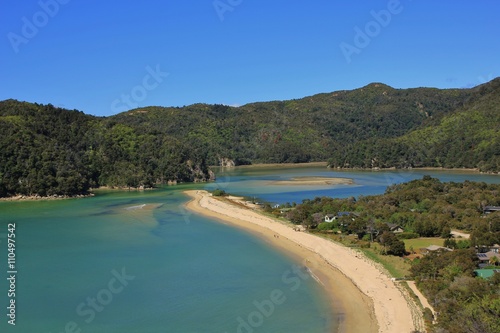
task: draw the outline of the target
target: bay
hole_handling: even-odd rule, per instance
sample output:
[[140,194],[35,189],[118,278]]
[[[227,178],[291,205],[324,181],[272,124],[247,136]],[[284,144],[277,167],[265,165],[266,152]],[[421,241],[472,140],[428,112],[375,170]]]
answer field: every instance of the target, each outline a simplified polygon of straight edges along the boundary
[[[16,328],[7,325],[6,239],[2,238],[0,260],[3,264],[0,300],[3,310],[1,332],[152,332],[237,332],[250,323],[262,332],[321,332],[330,328],[331,318],[318,286],[312,281],[304,281],[298,290],[292,290],[290,285],[283,282],[283,274],[291,269],[293,262],[286,256],[275,251],[258,238],[227,226],[187,212],[182,205],[187,199],[180,192],[190,186],[180,186],[143,193],[104,193],[87,199],[14,203],[2,201],[0,208],[2,215],[0,229],[6,233],[8,223],[16,223],[16,263],[18,271],[16,285]],[[273,290],[280,290],[285,300],[273,309],[265,307]],[[144,205],[162,205],[154,210],[128,209]],[[116,280],[118,275],[125,279],[125,283]]]
[[[169,332],[247,332],[325,332],[335,326],[336,318],[331,316],[321,289],[313,279],[304,281],[296,291],[284,281],[283,277],[295,263],[288,257],[254,236],[186,211],[183,206],[187,199],[181,192],[187,189],[223,189],[231,193],[274,203],[299,202],[303,199],[321,196],[345,197],[383,193],[388,185],[419,178],[426,174],[448,181],[476,180],[491,183],[500,183],[498,176],[466,172],[418,170],[408,171],[338,171],[315,167],[252,167],[217,171],[218,179],[215,183],[169,187],[147,192],[123,192],[101,191],[93,198],[31,202],[0,202],[0,304],[2,309],[1,332]],[[7,276],[7,227],[9,223],[16,223],[16,327],[7,324],[8,289]],[[309,176],[352,178],[354,185],[320,186],[294,186],[272,185],[273,181]],[[263,307],[274,290],[282,292],[284,301],[272,309]]]
[[[262,201],[280,204],[296,202],[301,203],[303,199],[312,199],[319,196],[325,196],[343,198],[382,194],[388,186],[421,178],[426,174],[445,182],[462,182],[467,180],[491,183],[500,183],[500,175],[484,174],[476,172],[457,170],[425,170],[421,169],[403,170],[359,171],[328,169],[324,167],[264,166],[263,167],[223,168],[217,169],[217,181],[206,186],[212,190],[219,188],[229,193],[258,198]],[[334,185],[316,186],[298,185],[294,186],[274,185],[274,181],[289,180],[298,177],[324,177],[353,179],[354,185]]]

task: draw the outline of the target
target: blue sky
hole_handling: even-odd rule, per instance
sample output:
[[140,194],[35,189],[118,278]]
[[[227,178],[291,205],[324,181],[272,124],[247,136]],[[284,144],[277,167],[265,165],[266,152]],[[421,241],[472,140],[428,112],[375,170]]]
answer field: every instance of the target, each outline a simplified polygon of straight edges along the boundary
[[323,0],[302,1],[280,0],[147,0],[141,1],[23,0],[3,0],[0,15],[0,100],[11,98],[30,102],[47,103],[96,115],[111,115],[141,105],[182,106],[200,102],[239,105],[251,102],[299,98],[323,92],[358,88],[372,82],[382,82],[397,88],[419,87],[423,86],[443,88],[476,86],[500,75],[500,25],[498,21],[500,1],[494,0],[419,0],[345,1]]

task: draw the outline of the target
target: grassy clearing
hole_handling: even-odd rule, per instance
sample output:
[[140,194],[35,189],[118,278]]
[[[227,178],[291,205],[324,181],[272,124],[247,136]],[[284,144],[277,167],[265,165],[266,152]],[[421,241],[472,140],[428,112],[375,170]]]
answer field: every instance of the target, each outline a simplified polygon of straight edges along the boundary
[[378,244],[372,243],[370,248],[366,248],[362,249],[363,253],[370,259],[376,262],[381,264],[393,277],[406,277],[410,275],[410,261],[401,257],[380,254],[383,248]]
[[389,273],[392,277],[404,277],[410,275],[409,268],[410,270],[411,265],[409,260],[399,257],[381,254],[384,248],[377,243],[370,243],[358,240],[353,237],[341,235],[316,233],[318,236],[330,239],[349,247],[357,248],[364,253],[367,258],[382,265]]
[[412,247],[414,251],[418,251],[420,248],[424,248],[433,245],[443,246],[444,244],[445,239],[441,238],[418,238],[416,239],[406,239],[404,240],[405,246],[406,251],[410,251],[410,247]]

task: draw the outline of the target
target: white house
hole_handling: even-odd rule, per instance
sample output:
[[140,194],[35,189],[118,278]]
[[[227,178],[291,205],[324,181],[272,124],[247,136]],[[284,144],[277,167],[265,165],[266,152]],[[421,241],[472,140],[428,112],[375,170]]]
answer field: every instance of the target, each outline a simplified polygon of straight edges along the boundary
[[333,214],[327,214],[326,216],[325,214],[324,221],[328,223],[330,223],[337,219],[336,218],[337,216]]
[[355,221],[354,216],[357,216],[358,214],[350,212],[339,212],[335,215],[336,214],[327,214],[324,219],[325,222],[332,222],[337,219],[344,216],[353,216],[352,220]]

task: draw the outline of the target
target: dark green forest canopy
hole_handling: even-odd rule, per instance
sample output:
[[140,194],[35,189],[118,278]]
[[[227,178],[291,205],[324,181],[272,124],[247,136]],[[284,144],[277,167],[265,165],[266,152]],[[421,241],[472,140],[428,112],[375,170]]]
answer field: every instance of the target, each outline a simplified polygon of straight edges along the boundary
[[208,152],[209,164],[218,164],[219,157],[228,157],[238,164],[257,163],[291,163],[327,160],[343,147],[368,139],[381,138],[396,138],[427,123],[432,119],[441,117],[460,107],[474,95],[473,90],[443,90],[423,88],[417,89],[398,90],[382,84],[372,84],[354,91],[341,91],[294,100],[247,104],[237,108],[221,105],[211,105],[199,104],[181,108],[148,107],[126,112],[113,117],[116,121],[132,126],[138,126],[144,131],[151,133],[166,133],[181,140],[189,140]]
[[333,153],[329,161],[330,165],[334,167],[358,167],[362,168],[385,167],[395,167],[399,168],[418,167],[475,168],[489,172],[499,172],[500,165],[500,79],[496,79],[488,83],[473,89],[472,94],[464,104],[451,112],[434,117],[420,126],[396,138],[374,137],[341,147]]
[[41,105],[7,100],[0,103],[0,196],[8,196],[17,194],[46,196],[86,194],[90,189],[104,185],[127,187],[148,186],[169,181],[192,181],[205,180],[211,176],[206,163],[206,152],[194,149],[187,141],[181,141],[167,135],[155,135],[110,119],[90,116],[78,111],[69,111],[49,105]]
[[[210,179],[209,165],[219,165],[222,159],[229,159],[237,164],[310,162],[330,160],[332,166],[347,167],[398,166],[429,166],[480,167],[486,170],[498,171],[498,131],[492,128],[498,124],[498,88],[500,79],[473,89],[394,89],[378,82],[356,90],[321,94],[296,100],[254,103],[235,108],[223,105],[196,104],[184,107],[148,107],[133,110],[110,117],[96,117],[51,106],[8,100],[0,102],[0,196],[22,195],[72,195],[86,193],[92,186],[152,186],[170,181],[196,181]],[[474,112],[478,114],[466,133],[465,141],[452,135],[440,144],[434,145],[428,134],[419,131],[437,131],[443,123],[450,124],[446,130],[450,133],[454,131],[453,119],[467,116]],[[456,153],[465,146],[473,148],[466,155]],[[489,120],[480,115],[490,106]],[[429,141],[409,146],[409,142],[418,142],[421,137]],[[434,149],[430,154],[427,145]]]

